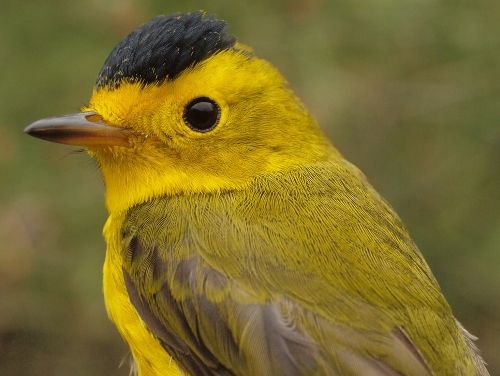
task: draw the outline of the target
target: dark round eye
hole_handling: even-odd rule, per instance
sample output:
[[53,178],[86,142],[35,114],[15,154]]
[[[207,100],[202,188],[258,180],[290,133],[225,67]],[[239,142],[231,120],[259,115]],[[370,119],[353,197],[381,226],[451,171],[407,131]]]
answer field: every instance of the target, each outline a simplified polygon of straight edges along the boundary
[[220,117],[220,108],[216,102],[207,97],[198,97],[189,102],[185,108],[184,113],[184,122],[192,129],[199,132],[207,132],[213,129],[218,124]]

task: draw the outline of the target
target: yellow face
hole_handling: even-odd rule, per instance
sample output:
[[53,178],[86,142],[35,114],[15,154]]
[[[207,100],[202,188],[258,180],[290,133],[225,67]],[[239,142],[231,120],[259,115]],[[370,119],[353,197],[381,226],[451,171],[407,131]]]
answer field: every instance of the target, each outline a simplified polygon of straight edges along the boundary
[[[243,188],[255,176],[289,169],[307,162],[325,158],[329,144],[324,138],[312,118],[287,87],[283,77],[266,61],[242,53],[240,49],[222,51],[181,73],[175,80],[144,86],[139,83],[124,82],[116,89],[103,87],[94,92],[89,104],[82,111],[95,111],[107,125],[123,128],[128,140],[128,146],[88,146],[89,153],[97,159],[105,179],[107,194],[107,205],[110,210],[119,210],[160,195],[196,192],[213,192]],[[184,120],[186,108],[193,100],[200,97],[206,97],[215,102],[220,112],[215,128],[205,132],[197,131]]]

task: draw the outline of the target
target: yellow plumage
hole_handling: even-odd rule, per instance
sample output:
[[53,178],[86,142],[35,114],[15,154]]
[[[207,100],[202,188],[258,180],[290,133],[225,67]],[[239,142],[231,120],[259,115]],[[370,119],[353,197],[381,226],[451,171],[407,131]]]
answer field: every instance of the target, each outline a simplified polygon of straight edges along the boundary
[[122,41],[105,63],[88,107],[70,118],[40,120],[27,128],[29,134],[52,141],[85,145],[100,166],[106,186],[106,204],[110,215],[103,231],[108,245],[104,270],[104,294],[109,314],[130,347],[140,376],[187,374],[198,375],[488,375],[469,335],[455,319],[428,266],[396,214],[373,189],[358,169],[342,158],[277,71],[227,34],[224,23],[197,13],[157,18]]

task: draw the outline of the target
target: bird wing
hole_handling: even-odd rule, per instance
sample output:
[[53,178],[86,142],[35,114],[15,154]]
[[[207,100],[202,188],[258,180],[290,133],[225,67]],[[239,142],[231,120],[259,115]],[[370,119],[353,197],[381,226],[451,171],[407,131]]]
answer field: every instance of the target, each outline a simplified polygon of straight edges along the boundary
[[[341,375],[402,375],[401,369],[408,375],[433,375],[415,345],[401,327],[395,327],[391,332],[383,334],[366,332],[343,326],[316,316],[313,312],[305,310],[284,296],[277,296],[273,301],[259,302],[259,298],[245,291],[215,270],[200,266],[197,258],[178,263],[173,278],[191,292],[188,296],[182,297],[167,282],[153,294],[140,293],[130,274],[124,269],[125,282],[131,301],[148,328],[183,369],[192,375],[311,375],[318,374]],[[324,350],[302,326],[297,316],[299,312],[314,323],[317,331],[322,332],[330,347]],[[215,296],[224,296],[221,300]]]
[[325,171],[310,170],[256,181],[248,191],[157,198],[130,210],[122,226],[123,252],[123,271],[128,293],[142,320],[183,369],[194,375],[307,375],[320,374],[343,375],[433,375],[428,362],[412,337],[417,329],[448,333],[453,317],[427,266],[397,217],[379,196],[355,174],[346,175],[353,181],[345,181],[345,171],[325,180]]

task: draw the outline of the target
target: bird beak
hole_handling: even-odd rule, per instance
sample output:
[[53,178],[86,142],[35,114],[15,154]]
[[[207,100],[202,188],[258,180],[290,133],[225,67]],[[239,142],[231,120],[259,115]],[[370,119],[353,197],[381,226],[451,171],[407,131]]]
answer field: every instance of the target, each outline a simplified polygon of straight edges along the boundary
[[25,128],[24,132],[34,137],[53,142],[78,146],[129,146],[126,129],[112,126],[105,124],[101,116],[96,113],[91,111],[42,119],[34,122]]

